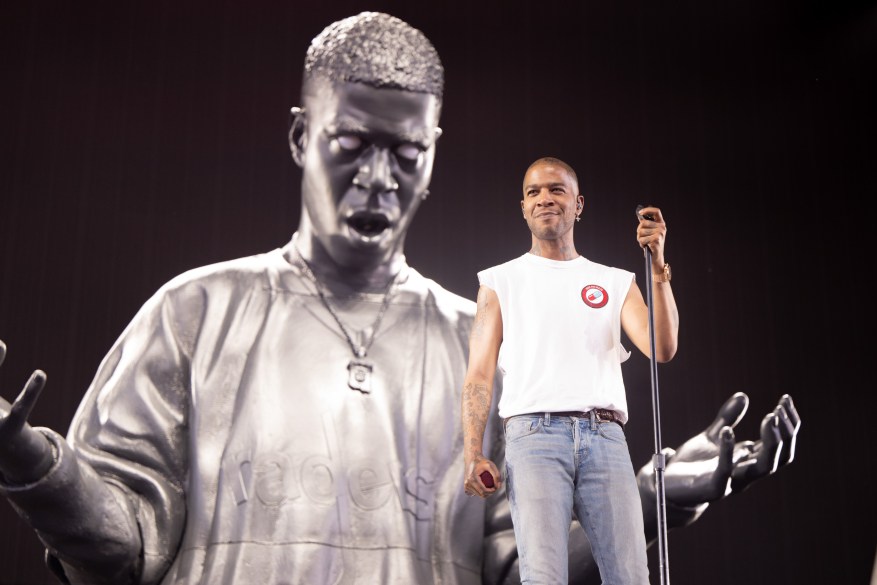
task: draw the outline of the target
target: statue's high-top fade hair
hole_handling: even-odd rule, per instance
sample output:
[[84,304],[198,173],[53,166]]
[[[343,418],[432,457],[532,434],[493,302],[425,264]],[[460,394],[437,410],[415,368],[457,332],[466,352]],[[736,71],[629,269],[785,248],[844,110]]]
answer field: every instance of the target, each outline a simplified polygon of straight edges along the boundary
[[377,88],[391,88],[431,94],[441,99],[444,85],[444,72],[438,53],[423,33],[398,18],[379,12],[364,12],[332,23],[313,39],[307,51],[304,70],[304,85],[317,76],[336,82],[353,82],[365,84]]

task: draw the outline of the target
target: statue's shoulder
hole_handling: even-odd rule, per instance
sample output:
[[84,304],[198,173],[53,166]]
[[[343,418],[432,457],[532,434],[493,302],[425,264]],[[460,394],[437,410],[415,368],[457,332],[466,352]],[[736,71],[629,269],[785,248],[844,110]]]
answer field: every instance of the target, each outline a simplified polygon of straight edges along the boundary
[[466,298],[450,291],[434,280],[424,276],[415,269],[409,267],[410,274],[409,283],[412,288],[420,289],[432,299],[439,313],[451,319],[469,322],[475,317],[476,303],[471,299]]
[[281,286],[282,274],[290,269],[279,248],[269,252],[213,263],[190,269],[172,278],[159,287],[142,306],[139,313],[145,314],[168,310],[187,320],[197,320],[195,316],[202,315],[208,306],[215,312],[237,307],[243,299],[255,300],[260,297],[268,298]]
[[290,268],[282,256],[282,251],[278,248],[264,253],[217,262],[190,269],[169,280],[162,288],[166,292],[184,293],[195,289],[207,291],[218,287],[222,289],[233,288],[248,288],[258,284],[261,280],[267,284],[276,278],[279,273]]

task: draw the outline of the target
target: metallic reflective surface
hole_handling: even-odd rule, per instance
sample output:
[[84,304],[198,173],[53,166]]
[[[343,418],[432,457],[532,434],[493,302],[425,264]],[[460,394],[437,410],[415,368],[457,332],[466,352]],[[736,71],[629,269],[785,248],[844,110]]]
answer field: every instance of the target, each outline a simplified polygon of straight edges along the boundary
[[399,89],[429,93],[441,98],[444,84],[444,71],[438,55],[433,46],[423,34],[406,23],[390,15],[374,12],[363,12],[358,15],[343,19],[330,25],[314,38],[308,50],[305,65],[305,75],[320,74],[334,81],[365,83],[373,87]]
[[[144,574],[157,577],[172,563],[161,583],[480,583],[486,503],[461,492],[459,398],[472,305],[407,268],[369,354],[375,363],[370,394],[353,391],[348,385],[349,346],[301,273],[276,252],[194,271],[172,282],[147,303],[108,355],[71,428],[71,446],[102,475],[139,488],[133,493],[146,556]],[[373,299],[346,299],[342,311],[349,320],[376,310]]]

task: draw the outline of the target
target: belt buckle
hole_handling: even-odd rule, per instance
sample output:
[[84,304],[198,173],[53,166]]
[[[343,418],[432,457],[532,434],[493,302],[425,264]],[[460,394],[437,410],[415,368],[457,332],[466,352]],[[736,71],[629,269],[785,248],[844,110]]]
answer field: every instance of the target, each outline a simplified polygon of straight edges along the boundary
[[614,412],[606,409],[594,409],[595,417],[598,422],[614,422],[615,418],[614,416]]

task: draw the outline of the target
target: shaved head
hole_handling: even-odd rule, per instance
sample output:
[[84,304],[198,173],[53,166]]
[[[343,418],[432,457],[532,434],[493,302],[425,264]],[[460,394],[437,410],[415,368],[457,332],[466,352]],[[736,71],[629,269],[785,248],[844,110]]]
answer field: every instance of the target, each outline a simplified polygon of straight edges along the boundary
[[562,168],[567,172],[574,183],[578,195],[579,184],[576,172],[574,170],[569,164],[555,157],[543,157],[538,159],[529,165],[525,173],[525,179],[531,169],[537,166],[557,166]]

